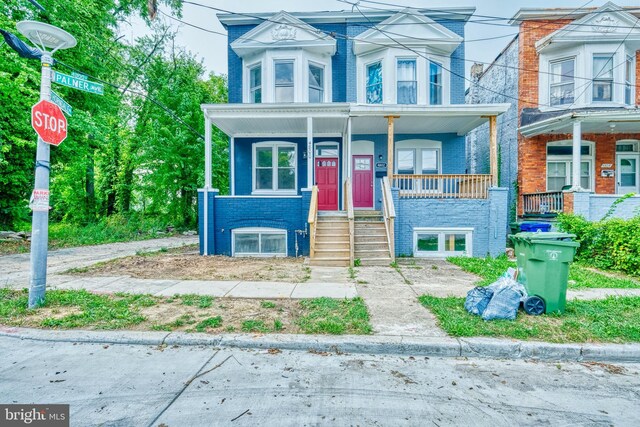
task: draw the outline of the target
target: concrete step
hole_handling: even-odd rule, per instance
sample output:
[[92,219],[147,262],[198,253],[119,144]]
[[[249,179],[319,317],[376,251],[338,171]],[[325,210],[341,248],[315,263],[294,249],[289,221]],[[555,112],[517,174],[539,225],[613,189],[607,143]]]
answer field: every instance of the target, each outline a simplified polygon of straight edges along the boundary
[[349,266],[349,257],[345,258],[338,258],[340,259],[332,258],[328,259],[322,258],[314,258],[310,259],[310,265],[315,266],[332,266],[336,267]]
[[[387,257],[382,257],[378,258],[360,258],[360,265],[365,266],[388,266],[391,262],[391,258]],[[354,257],[357,258],[359,257]]]

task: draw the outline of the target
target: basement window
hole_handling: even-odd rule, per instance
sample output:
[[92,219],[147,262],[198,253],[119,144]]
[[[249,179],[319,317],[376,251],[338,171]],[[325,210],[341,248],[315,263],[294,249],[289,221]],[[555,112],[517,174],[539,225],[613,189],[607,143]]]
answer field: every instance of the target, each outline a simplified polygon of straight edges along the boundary
[[452,256],[471,256],[473,228],[414,228],[413,241],[413,252],[415,257],[425,257],[442,258]]
[[268,228],[239,228],[232,231],[232,255],[238,257],[282,257],[287,256],[287,231],[282,229]]

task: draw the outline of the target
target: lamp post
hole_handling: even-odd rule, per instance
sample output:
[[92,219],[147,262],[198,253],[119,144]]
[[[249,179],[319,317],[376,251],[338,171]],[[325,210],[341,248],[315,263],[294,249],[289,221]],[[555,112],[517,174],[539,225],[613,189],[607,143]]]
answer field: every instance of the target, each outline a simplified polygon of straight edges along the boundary
[[[35,21],[21,21],[15,25],[20,33],[41,49],[43,53],[41,60],[42,65],[41,74],[40,100],[49,101],[51,96],[51,67],[53,63],[53,55],[57,50],[75,47],[77,43],[76,39],[69,33],[57,27],[48,24]],[[45,300],[48,241],[48,209],[33,210],[32,221],[30,273],[28,308],[35,308]],[[35,171],[34,195],[37,191],[48,195],[49,187],[50,163],[50,146],[38,136]]]

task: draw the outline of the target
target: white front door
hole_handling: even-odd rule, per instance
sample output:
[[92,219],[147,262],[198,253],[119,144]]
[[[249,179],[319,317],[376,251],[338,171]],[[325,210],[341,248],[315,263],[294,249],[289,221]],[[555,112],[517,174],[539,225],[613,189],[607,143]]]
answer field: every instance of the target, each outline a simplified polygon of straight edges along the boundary
[[636,155],[617,155],[617,194],[638,193],[639,176],[638,169],[640,156]]

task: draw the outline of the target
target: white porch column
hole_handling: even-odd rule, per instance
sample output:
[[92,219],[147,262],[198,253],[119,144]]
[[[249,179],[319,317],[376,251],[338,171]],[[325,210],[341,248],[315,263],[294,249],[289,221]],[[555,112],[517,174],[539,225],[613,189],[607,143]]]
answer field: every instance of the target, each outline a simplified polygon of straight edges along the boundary
[[313,141],[313,117],[307,117],[307,188],[312,188],[314,184],[313,177],[314,158]]
[[344,154],[347,162],[347,177],[351,178],[352,174],[352,126],[351,117],[348,117],[347,121],[346,140],[346,154]]
[[234,196],[235,194],[235,139],[232,135],[232,137],[230,137],[230,187],[231,195]]
[[581,122],[577,120],[573,122],[573,133],[572,156],[572,190],[577,191],[581,190],[581,142],[582,138],[581,131]]
[[205,110],[205,173],[204,186],[207,190],[211,188],[212,164],[212,148],[211,121],[207,114]]

